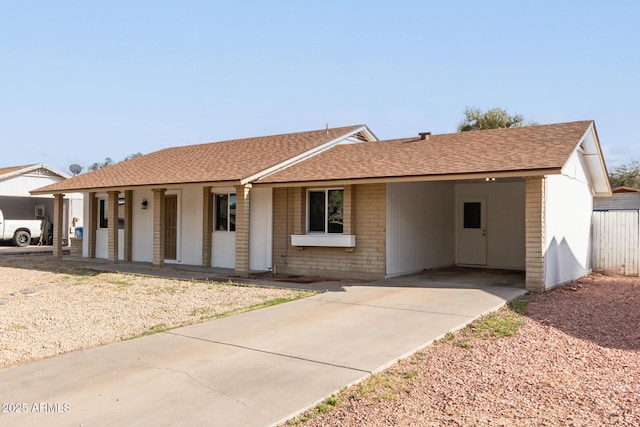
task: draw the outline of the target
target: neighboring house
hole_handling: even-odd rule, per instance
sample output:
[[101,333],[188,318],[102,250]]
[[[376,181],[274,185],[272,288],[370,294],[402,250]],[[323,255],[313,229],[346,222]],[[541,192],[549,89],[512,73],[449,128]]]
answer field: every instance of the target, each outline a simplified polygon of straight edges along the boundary
[[[0,168],[0,207],[7,219],[41,219],[48,223],[53,223],[54,199],[49,195],[32,196],[29,191],[48,185],[60,182],[70,178],[70,175],[43,164],[34,164],[30,165]],[[62,227],[64,231],[61,237],[66,240],[73,235],[75,226],[81,226],[83,211],[82,194],[68,194],[63,205]],[[49,230],[45,229],[44,237],[51,236]]]
[[625,210],[640,210],[640,190],[629,187],[618,187],[613,189],[613,194],[611,198],[594,199],[594,211]]
[[[151,262],[157,265],[170,262],[235,268],[238,274],[248,274],[250,270],[272,270],[278,273],[371,278],[383,278],[454,265],[526,271],[526,288],[541,291],[590,272],[590,232],[593,197],[612,195],[594,123],[582,122],[436,135],[424,133],[417,137],[379,142],[365,126],[230,141],[162,150],[34,191],[59,195],[68,191],[86,191],[85,256]],[[108,219],[123,217],[121,232]]]

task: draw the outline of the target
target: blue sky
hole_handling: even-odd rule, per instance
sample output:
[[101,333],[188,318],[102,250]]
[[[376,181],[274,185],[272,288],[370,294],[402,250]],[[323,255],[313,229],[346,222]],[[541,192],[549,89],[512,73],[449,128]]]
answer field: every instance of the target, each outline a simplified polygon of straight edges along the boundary
[[0,167],[44,162],[66,172],[71,162],[86,166],[110,157],[116,162],[135,152],[147,153],[170,146],[317,129],[365,123],[382,139],[415,135],[421,131],[454,133],[466,106],[482,108],[500,107],[541,123],[595,119],[608,168],[640,158],[640,140],[637,129],[640,113],[640,2],[624,1],[483,1],[283,1],[275,2],[157,1],[24,1],[0,1],[0,138],[3,146]]

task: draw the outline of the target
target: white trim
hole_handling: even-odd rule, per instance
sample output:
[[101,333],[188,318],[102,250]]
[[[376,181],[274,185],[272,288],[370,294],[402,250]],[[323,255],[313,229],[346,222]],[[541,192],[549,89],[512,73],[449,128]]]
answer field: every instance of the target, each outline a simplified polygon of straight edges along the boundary
[[298,155],[288,159],[276,165],[264,170],[258,172],[240,180],[241,185],[258,180],[305,160],[331,148],[346,139],[361,132],[364,132],[367,138],[374,138],[369,142],[377,141],[377,139],[369,129],[364,125],[351,131]]
[[65,179],[71,178],[71,175],[65,173],[43,163],[39,163],[25,167],[21,169],[1,175],[0,176],[0,180],[4,180],[18,176],[26,174],[39,169],[43,169],[47,170],[53,174]]
[[356,247],[356,235],[334,234],[307,234],[305,235],[291,235],[291,245],[304,247],[305,246],[328,247]]
[[289,187],[308,187],[327,188],[331,186],[341,186],[365,184],[372,184],[404,182],[426,182],[449,181],[457,181],[479,179],[483,181],[487,178],[523,178],[533,176],[545,176],[559,174],[563,173],[561,168],[552,168],[548,169],[510,171],[500,172],[482,172],[458,174],[428,175],[424,175],[393,177],[361,178],[335,179],[304,181],[292,181],[269,183],[255,182],[251,185],[256,188],[270,187],[274,188]]

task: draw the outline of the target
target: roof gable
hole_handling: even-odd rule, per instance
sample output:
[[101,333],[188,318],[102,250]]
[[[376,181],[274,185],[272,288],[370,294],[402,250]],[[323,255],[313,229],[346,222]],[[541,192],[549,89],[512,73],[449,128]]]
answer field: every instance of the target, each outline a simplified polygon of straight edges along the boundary
[[454,179],[469,175],[506,174],[544,174],[561,173],[562,168],[592,125],[592,120],[568,123],[466,132],[429,136],[424,139],[416,137],[350,145],[338,145],[308,160],[265,178],[258,183],[276,184],[366,179],[406,179],[419,177],[423,179]]
[[605,163],[595,127],[595,123],[591,122],[590,126],[586,130],[584,134],[577,144],[576,148],[576,152],[581,158],[590,183],[593,189],[594,196],[601,197],[607,197],[611,196],[612,192]]
[[329,128],[313,131],[231,140],[211,143],[168,148],[134,158],[55,184],[33,191],[34,194],[143,186],[156,186],[195,183],[212,183],[243,184],[259,178],[264,174],[300,160],[328,148],[346,138],[362,133],[372,136],[371,132],[363,125],[336,128]]
[[71,176],[45,164],[31,164],[33,165],[16,166],[0,168],[0,181],[7,180],[18,176],[32,174],[32,175],[49,176],[54,176],[66,179]]

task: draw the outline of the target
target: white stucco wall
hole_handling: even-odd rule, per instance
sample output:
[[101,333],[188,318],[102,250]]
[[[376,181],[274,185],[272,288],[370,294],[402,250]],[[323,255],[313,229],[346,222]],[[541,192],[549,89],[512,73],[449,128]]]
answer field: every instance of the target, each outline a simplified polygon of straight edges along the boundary
[[462,183],[456,184],[456,197],[481,197],[486,199],[487,267],[493,268],[525,270],[525,181],[511,182],[489,181],[476,183]]
[[449,182],[416,182],[412,183],[395,183],[387,184],[387,219],[386,242],[387,276],[401,275],[428,269],[452,265],[454,261],[454,185]]
[[[177,247],[176,260],[165,260],[166,263],[175,263],[191,265],[200,265],[202,261],[202,187],[185,187],[180,189],[167,189],[166,195],[177,195],[178,211],[177,236]],[[132,261],[153,262],[153,192],[149,189],[142,189],[133,191]],[[147,200],[147,209],[141,209],[142,200]]]
[[[202,213],[203,209],[202,192],[202,188],[194,186],[183,188],[178,196],[179,213],[178,236],[178,262],[189,265],[202,265]],[[170,190],[166,193],[171,194]]]
[[563,174],[548,176],[546,180],[545,250],[545,287],[549,288],[578,278],[590,272],[590,249],[591,223],[593,198],[581,159],[581,155],[576,152],[571,157],[563,169]]
[[[58,182],[65,178],[43,175],[26,175],[20,175],[4,180],[0,180],[0,195],[7,196],[31,197],[30,191],[42,187]],[[41,195],[37,197],[47,197],[52,198],[52,195]]]
[[[198,187],[188,187],[180,189],[168,189],[166,195],[178,195],[178,232],[176,260],[166,260],[167,263],[181,263],[191,265],[200,265],[202,254],[202,189]],[[139,262],[153,262],[153,192],[149,189],[133,190],[132,222],[132,260]],[[96,233],[96,258],[108,258],[107,237],[107,229],[98,229]],[[124,231],[119,229],[119,260],[124,258]],[[88,253],[88,239],[83,240],[83,253],[86,257]],[[147,200],[147,209],[142,209],[142,200]],[[88,212],[88,200],[84,202],[86,212]],[[97,197],[106,197],[106,194],[98,194]],[[125,193],[121,193],[122,198]]]
[[256,271],[264,271],[271,270],[272,266],[273,213],[272,192],[272,188],[253,188],[250,193],[250,248],[249,259],[250,269]]
[[[132,218],[133,225],[132,230],[132,260],[140,262],[153,262],[153,192],[149,189],[142,189],[138,190],[134,190],[132,197],[133,201]],[[142,209],[142,204],[143,200],[147,200],[147,209]]]
[[[165,260],[166,263],[178,263],[190,265],[202,265],[202,186],[188,186],[180,189],[168,189],[166,195],[178,194],[178,227],[177,260]],[[272,262],[272,188],[252,189],[251,200],[250,267],[253,270],[270,270]],[[149,189],[133,190],[132,260],[139,262],[153,262],[153,192]],[[235,268],[235,232],[214,231],[212,246],[212,267]],[[98,229],[96,233],[96,258],[108,258],[107,229]],[[119,258],[124,259],[124,231],[119,229]],[[236,189],[230,188],[214,188],[213,193],[233,193]],[[86,237],[83,241],[83,256],[88,256],[88,240]],[[83,205],[84,212],[88,212],[88,194],[85,194]],[[142,200],[147,200],[147,209],[142,209]],[[106,194],[98,193],[98,197],[106,198]]]

